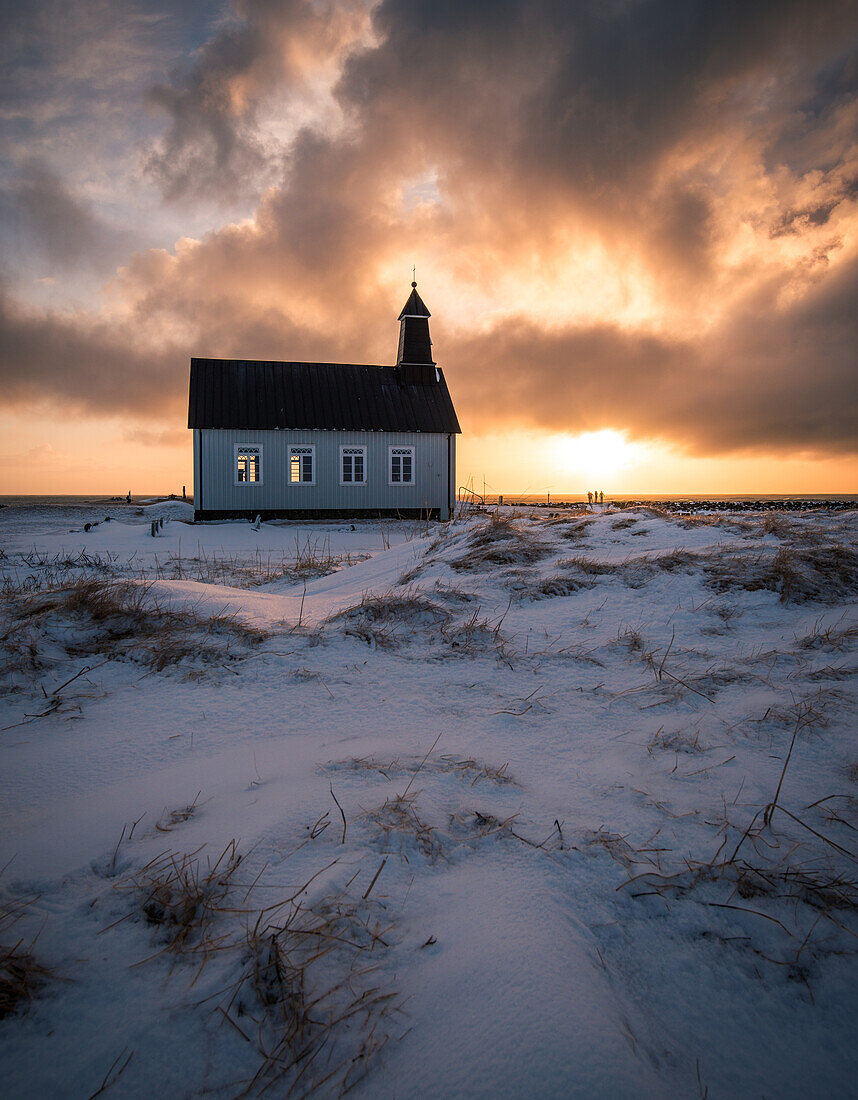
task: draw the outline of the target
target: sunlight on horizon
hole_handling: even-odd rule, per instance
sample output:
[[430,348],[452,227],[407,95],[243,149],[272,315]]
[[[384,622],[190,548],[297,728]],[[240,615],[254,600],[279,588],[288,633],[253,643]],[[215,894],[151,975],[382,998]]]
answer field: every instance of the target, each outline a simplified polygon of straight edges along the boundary
[[589,485],[606,480],[616,480],[617,476],[642,460],[646,445],[628,442],[625,432],[609,429],[583,433],[576,436],[561,435],[551,439],[550,446],[556,453],[556,467]]
[[697,455],[685,452],[663,439],[633,440],[623,431],[609,428],[575,435],[513,430],[480,434],[465,431],[457,445],[457,483],[481,492],[484,478],[487,494],[536,495],[547,493],[585,496],[588,490],[599,489],[610,495],[729,495],[758,494],[776,495],[851,494],[858,491],[858,461],[854,456],[828,457],[798,451],[782,455],[763,452],[740,452],[718,455]]
[[[854,456],[826,457],[800,452],[778,456],[771,453],[735,453],[731,455],[696,455],[682,451],[663,439],[636,440],[617,427],[582,433],[544,433],[510,426],[507,430],[480,434],[466,425],[457,441],[456,488],[469,485],[481,493],[484,477],[488,494],[563,494],[585,496],[588,490],[599,489],[612,496],[642,494],[693,495],[858,493],[858,460]],[[129,488],[146,493],[180,493],[184,484],[190,493],[193,479],[191,432],[182,426],[179,414],[153,429],[120,417],[63,419],[48,407],[41,407],[40,421],[52,443],[34,443],[26,423],[17,419],[14,413],[0,413],[0,437],[4,439],[0,494],[125,494]]]

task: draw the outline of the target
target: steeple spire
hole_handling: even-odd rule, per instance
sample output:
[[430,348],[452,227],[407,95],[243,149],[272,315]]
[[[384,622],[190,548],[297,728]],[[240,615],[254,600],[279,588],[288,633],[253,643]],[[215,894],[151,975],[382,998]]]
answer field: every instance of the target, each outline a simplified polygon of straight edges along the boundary
[[397,366],[427,366],[434,367],[435,363],[432,357],[432,343],[430,338],[428,321],[430,314],[417,291],[417,281],[411,281],[411,293],[399,317],[400,331],[397,359]]

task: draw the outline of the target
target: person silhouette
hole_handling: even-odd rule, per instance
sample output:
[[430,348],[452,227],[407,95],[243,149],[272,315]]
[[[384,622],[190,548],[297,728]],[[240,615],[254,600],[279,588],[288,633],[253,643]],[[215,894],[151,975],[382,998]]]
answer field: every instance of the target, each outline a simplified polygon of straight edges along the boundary
[[593,495],[591,491],[588,491],[588,505],[592,506],[593,502]]

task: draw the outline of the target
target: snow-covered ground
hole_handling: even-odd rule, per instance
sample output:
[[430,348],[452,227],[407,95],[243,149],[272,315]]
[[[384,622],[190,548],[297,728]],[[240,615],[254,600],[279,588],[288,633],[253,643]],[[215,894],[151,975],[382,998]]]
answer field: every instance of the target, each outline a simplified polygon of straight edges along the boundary
[[381,1098],[851,1095],[858,1072],[858,947],[857,514],[672,517],[652,509],[475,514],[450,524],[188,524],[189,506],[171,502],[125,509],[84,532],[85,511],[0,514],[0,578],[5,582],[0,640],[0,1071],[5,1095],[18,1097],[307,1095]]

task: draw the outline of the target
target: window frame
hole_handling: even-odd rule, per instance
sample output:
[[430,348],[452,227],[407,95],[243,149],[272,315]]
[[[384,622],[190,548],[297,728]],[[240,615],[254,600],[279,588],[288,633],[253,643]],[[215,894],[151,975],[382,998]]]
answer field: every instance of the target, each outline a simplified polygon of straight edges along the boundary
[[[365,486],[367,483],[367,447],[364,445],[341,445],[339,448],[339,484],[342,486]],[[362,469],[363,475],[362,480],[345,480],[344,475],[344,459],[347,454],[353,457],[360,454],[362,458]],[[352,462],[352,474],[354,471],[354,462]]]
[[[314,444],[290,444],[288,453],[287,468],[289,476],[288,484],[291,488],[314,486],[316,482],[316,448]],[[309,452],[312,478],[308,480],[300,479],[296,481],[292,480],[292,461],[295,454],[303,456]],[[299,474],[302,464],[299,456]]]
[[[234,486],[262,486],[264,473],[263,445],[259,443],[234,443],[233,448],[233,464]],[[257,480],[239,479],[239,456],[256,452],[257,458]]]
[[[388,447],[388,482],[389,486],[398,487],[413,487],[416,483],[416,448],[412,445],[396,446],[392,445]],[[411,478],[407,482],[401,479],[396,482],[393,478],[393,461],[395,453],[401,458],[406,453],[410,454],[411,462]],[[401,472],[401,462],[400,464],[400,474]]]

